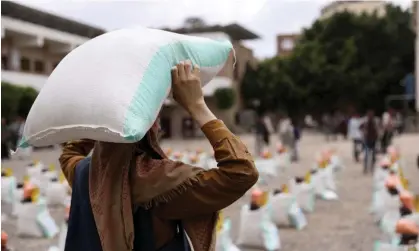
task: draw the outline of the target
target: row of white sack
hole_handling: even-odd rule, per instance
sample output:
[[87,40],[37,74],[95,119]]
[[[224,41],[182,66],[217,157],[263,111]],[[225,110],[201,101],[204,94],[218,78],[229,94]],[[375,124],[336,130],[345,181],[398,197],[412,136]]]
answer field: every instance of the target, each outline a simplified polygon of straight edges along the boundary
[[382,232],[381,240],[375,242],[374,246],[373,251],[413,251],[419,250],[419,242],[411,245],[399,245],[400,241],[401,235],[396,233],[395,230],[397,221],[402,218],[411,220],[415,222],[415,224],[419,226],[419,213],[415,213],[410,215],[401,217],[399,211],[390,211],[385,214],[380,222],[380,228]]
[[[19,208],[16,214],[16,234],[20,237],[43,238],[54,238],[60,231],[59,227],[55,221],[52,217],[47,206],[45,198],[41,197],[37,202],[29,202],[20,203]],[[71,198],[67,198],[67,206],[69,206]],[[7,217],[2,217],[2,221],[7,220]]]
[[251,210],[249,205],[242,206],[240,214],[240,223],[236,247],[230,235],[231,223],[230,219],[224,220],[223,227],[217,234],[217,238],[216,251],[235,251],[239,250],[238,246],[243,247],[261,249],[270,251],[273,250],[279,250],[281,247],[280,237],[278,227],[287,226],[291,226],[299,230],[301,230],[307,226],[307,220],[303,212],[297,202],[295,196],[287,193],[280,193],[275,195],[271,195],[266,205],[256,210]]
[[[213,156],[205,152],[197,154],[194,152],[188,152],[187,151],[180,153],[172,154],[168,156],[170,159],[180,161],[184,163],[201,167],[208,170],[208,169],[217,168],[217,163]],[[291,162],[289,153],[285,152],[285,153],[275,155],[271,158],[266,159],[262,158],[256,158],[255,161],[256,166],[269,166],[268,169],[275,169],[275,174],[277,169],[280,170],[285,169],[289,167]]]
[[[240,213],[240,220],[239,237],[236,243],[240,246],[258,248],[262,248],[265,250],[279,250],[281,246],[279,232],[276,226],[292,226],[299,230],[303,229],[307,224],[306,218],[298,204],[294,195],[286,193],[282,193],[275,195],[271,195],[268,201],[268,204],[256,210],[250,210],[248,205],[243,206]],[[231,224],[230,220],[226,219],[221,230],[217,234],[216,251],[238,251],[239,249],[233,242],[230,236]],[[36,220],[44,228],[36,228],[33,224],[29,224],[25,231],[24,236],[41,237],[42,231],[45,231],[50,238],[59,232],[53,222],[49,222],[48,228],[41,221],[40,215]],[[48,251],[64,251],[65,237],[67,230],[67,226],[64,222],[61,228],[58,246],[52,246]],[[22,234],[20,226],[18,224],[18,233]],[[45,218],[44,214],[42,217]]]
[[[393,175],[398,175],[400,168],[397,162],[387,169],[384,169],[380,166],[376,166],[373,178],[373,189],[372,200],[370,208],[370,213],[373,214],[374,221],[379,224],[384,216],[387,212],[392,212],[400,210],[401,204],[399,194],[391,195],[387,188],[385,184],[387,180],[390,176],[390,171],[395,173]],[[397,183],[396,187],[397,191],[401,192],[405,190],[401,183]]]
[[[399,175],[400,169],[400,165],[401,159],[392,164],[389,168],[385,169],[378,165],[375,169],[375,172],[373,178],[373,197],[370,211],[373,215],[374,221],[378,224],[382,234],[380,241],[376,241],[374,245],[374,251],[404,251],[417,250],[419,247],[418,243],[411,245],[399,245],[401,235],[396,232],[396,224],[401,219],[409,219],[414,221],[419,227],[419,213],[414,213],[406,216],[402,216],[401,211],[402,204],[400,200],[399,193],[391,194],[386,187],[386,182],[390,175],[390,172],[394,172],[395,175]],[[405,190],[401,183],[397,183],[396,190],[400,192]]]
[[[330,166],[325,168],[313,170],[315,171],[310,173],[310,179],[309,183],[303,182],[297,184],[296,178],[289,180],[289,188],[290,192],[296,194],[303,190],[312,190],[315,196],[325,200],[338,200],[337,189],[333,170]],[[269,189],[270,185],[275,184],[277,176],[265,171],[267,169],[259,169],[258,167],[259,171],[259,178],[257,186],[264,188]]]
[[[21,204],[24,197],[24,187],[21,185],[18,187],[15,177],[11,176],[12,177],[2,177],[1,182],[1,192],[2,212],[10,216],[16,216]],[[40,183],[36,180],[31,179],[30,183],[43,187],[40,194],[45,197],[46,204],[49,206],[65,206],[68,195],[68,186],[66,183],[62,183],[56,180],[48,180],[43,183]]]

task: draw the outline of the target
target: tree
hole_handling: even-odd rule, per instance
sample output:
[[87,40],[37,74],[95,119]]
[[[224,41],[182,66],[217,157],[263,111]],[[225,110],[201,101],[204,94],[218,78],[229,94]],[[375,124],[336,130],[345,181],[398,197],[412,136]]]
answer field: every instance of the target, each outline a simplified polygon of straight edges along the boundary
[[28,114],[38,94],[36,90],[30,87],[22,87],[14,85],[7,83],[1,83],[1,107],[2,117],[3,117],[9,120],[14,119],[15,115],[16,116],[26,117]]
[[415,36],[410,26],[411,17],[409,12],[389,4],[386,9],[386,15],[382,17],[367,14],[357,15],[346,12],[338,13],[327,19],[315,21],[311,27],[304,30],[290,57],[270,59],[260,63],[256,70],[247,70],[241,93],[245,103],[249,103],[251,99],[261,99],[265,110],[274,110],[281,108],[292,114],[299,114],[303,112],[320,113],[341,109],[352,104],[361,109],[373,108],[379,111],[384,109],[386,96],[393,94],[403,94],[403,89],[399,84],[404,77],[414,69],[414,46]]
[[227,110],[231,108],[234,105],[235,101],[235,94],[232,88],[218,88],[217,90],[216,88],[214,95],[216,100],[216,104],[219,110]]

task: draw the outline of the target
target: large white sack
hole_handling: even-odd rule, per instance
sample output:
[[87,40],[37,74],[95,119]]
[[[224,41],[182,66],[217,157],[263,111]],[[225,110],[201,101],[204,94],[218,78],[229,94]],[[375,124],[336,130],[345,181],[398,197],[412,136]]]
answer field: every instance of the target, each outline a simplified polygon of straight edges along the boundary
[[51,181],[49,182],[48,183],[48,188],[46,191],[46,197],[47,205],[57,206],[60,205],[60,206],[65,204],[66,197],[67,193],[67,187],[65,184],[55,181]]
[[333,171],[333,169],[331,165],[330,165],[325,168],[318,171],[320,172],[320,173],[326,189],[332,191],[336,192],[336,185],[334,176]]
[[302,211],[297,202],[295,195],[288,193],[280,193],[274,195],[270,197],[268,203],[272,211],[272,220],[275,225],[280,227],[283,226],[290,226],[294,227],[298,230],[303,229],[307,224],[306,219]]
[[376,167],[374,172],[373,181],[373,187],[374,191],[380,190],[381,189],[385,187],[385,183],[387,179],[390,174],[388,170],[385,170],[381,167]]
[[22,204],[24,189],[22,188],[16,188],[15,192],[14,193],[14,200],[13,207],[12,216],[17,216],[19,212],[20,208]]
[[12,204],[14,200],[14,194],[16,186],[16,178],[13,176],[9,176],[11,177],[1,177],[1,201],[4,202]]
[[190,59],[192,63],[200,66],[202,83],[206,84],[219,72],[227,60],[232,49],[232,44],[228,41],[218,41],[206,38],[183,35],[160,30],[136,27],[112,31],[92,39],[73,50],[63,59],[51,74],[34,103],[27,118],[20,147],[51,145],[71,140],[86,138],[102,141],[122,143],[136,142],[142,138],[152,125],[171,89],[171,70],[179,61]]
[[38,226],[37,217],[38,213],[40,212],[43,206],[35,203],[32,203],[28,202],[21,205],[17,216],[17,233],[19,236],[26,237],[37,237],[39,238],[44,236],[43,232],[39,225]]
[[393,211],[398,211],[401,205],[400,200],[398,195],[390,195],[386,190],[382,190],[375,198],[377,202],[376,204],[375,202],[374,219],[376,223],[380,222],[385,213]]
[[271,184],[271,183],[276,181],[277,173],[276,168],[275,159],[271,158],[273,159],[259,159],[255,160],[255,165],[258,170],[259,174],[259,179],[265,183],[267,184]]
[[344,166],[341,159],[338,155],[335,154],[331,156],[330,160],[333,171],[336,172],[340,171],[344,169]]
[[223,224],[222,228],[217,234],[215,251],[240,251],[240,250],[233,242],[231,238],[230,231],[231,233],[231,221],[230,219],[226,219]]
[[396,225],[398,221],[401,217],[399,210],[395,210],[393,211],[389,211],[385,213],[380,221],[380,222],[379,226],[384,236],[383,237],[390,242],[394,240],[399,240],[399,234],[396,233]]
[[304,212],[312,212],[314,211],[315,201],[315,192],[313,186],[304,182],[300,183],[296,183],[294,178],[290,182],[290,189],[292,194],[296,196],[297,202],[298,204]]
[[19,236],[32,237],[41,237],[54,238],[59,231],[58,227],[50,214],[45,201],[42,197],[37,203],[33,203],[29,202],[21,204],[17,217],[17,233]]
[[325,183],[323,182],[322,175],[320,172],[320,169],[317,169],[317,172],[311,174],[311,178],[310,185],[312,185],[314,189],[316,196],[321,197],[324,192],[326,189]]
[[279,232],[275,225],[271,220],[270,213],[271,215],[271,208],[267,205],[263,207],[256,210],[250,210],[249,205],[244,205],[241,210],[240,219],[240,224],[238,237],[237,244],[240,246],[259,249],[270,251],[279,250],[281,247]]
[[291,156],[288,152],[284,152],[286,153],[282,153],[274,156],[276,167],[280,173],[283,173],[287,171],[291,164]]

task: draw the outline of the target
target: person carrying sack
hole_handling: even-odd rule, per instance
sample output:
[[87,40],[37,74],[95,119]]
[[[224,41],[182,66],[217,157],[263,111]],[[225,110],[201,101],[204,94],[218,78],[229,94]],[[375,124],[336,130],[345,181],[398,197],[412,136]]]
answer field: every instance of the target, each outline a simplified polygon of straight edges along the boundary
[[[199,70],[197,66],[192,67],[188,61],[177,65],[172,71],[172,89],[174,98],[196,121],[212,146],[218,163],[218,168],[207,170],[168,159],[158,144],[158,119],[143,139],[136,143],[128,144],[97,142],[90,140],[78,140],[64,144],[63,152],[59,159],[63,171],[72,189],[72,197],[65,250],[70,251],[86,250],[93,251],[150,251],[154,250],[165,251],[189,250],[200,251],[214,250],[215,244],[215,230],[219,210],[228,206],[244,195],[258,180],[258,173],[252,157],[244,144],[223,123],[214,116],[205,103],[201,87]],[[91,157],[85,157],[93,150]]]

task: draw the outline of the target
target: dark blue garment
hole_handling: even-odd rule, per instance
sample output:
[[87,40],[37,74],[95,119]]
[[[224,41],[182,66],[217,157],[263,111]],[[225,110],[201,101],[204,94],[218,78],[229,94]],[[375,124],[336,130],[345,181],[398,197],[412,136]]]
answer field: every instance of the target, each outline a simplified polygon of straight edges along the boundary
[[[91,157],[88,157],[79,162],[75,169],[75,173],[73,181],[72,195],[67,236],[65,246],[65,251],[103,251],[94,218],[89,195],[89,170]],[[152,214],[150,210],[146,210],[140,207],[133,215],[134,227],[134,250],[147,251],[153,251],[155,246],[153,232]],[[190,249],[188,242],[184,233],[182,224],[179,220],[177,223],[178,230],[174,239],[159,249],[159,251],[189,251]]]
[[80,251],[84,250],[93,251],[102,251],[99,235],[96,226],[90,202],[89,191],[89,167],[91,158],[87,157],[76,166],[73,182],[71,204],[68,225],[68,229],[65,247],[65,251]]

